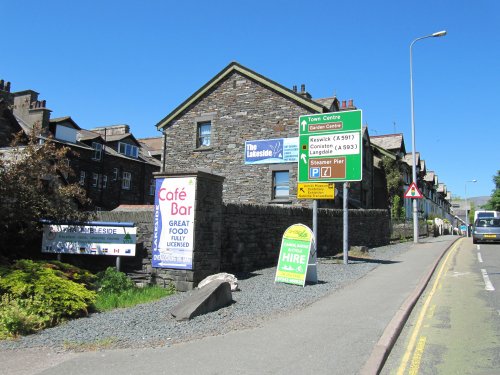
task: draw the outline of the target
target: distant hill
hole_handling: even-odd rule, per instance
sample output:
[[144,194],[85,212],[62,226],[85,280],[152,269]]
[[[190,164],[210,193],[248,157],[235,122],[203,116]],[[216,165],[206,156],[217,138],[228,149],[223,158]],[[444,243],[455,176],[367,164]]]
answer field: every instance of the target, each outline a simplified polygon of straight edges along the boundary
[[[482,196],[478,197],[471,197],[467,199],[468,203],[468,206],[473,204],[476,209],[481,209],[481,207],[487,203],[491,197],[489,196]],[[461,198],[454,198],[452,202],[454,208],[457,209],[464,209],[465,205],[465,200]]]
[[476,209],[481,208],[481,206],[485,205],[489,201],[491,197],[489,196],[482,196],[478,197],[474,197],[468,198],[469,201],[474,203]]

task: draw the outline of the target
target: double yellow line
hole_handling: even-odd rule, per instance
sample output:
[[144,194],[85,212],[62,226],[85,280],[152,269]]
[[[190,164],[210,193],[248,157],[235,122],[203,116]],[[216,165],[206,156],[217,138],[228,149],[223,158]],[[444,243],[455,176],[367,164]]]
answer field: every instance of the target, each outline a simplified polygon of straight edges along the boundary
[[[412,353],[414,350],[421,327],[431,301],[437,288],[449,260],[459,246],[462,241],[462,239],[455,243],[447,255],[441,266],[434,282],[433,286],[424,303],[415,325],[405,352],[398,370],[397,375],[402,375],[404,374]],[[421,360],[425,345],[426,337],[421,337],[418,342],[409,371],[410,375],[418,374]]]

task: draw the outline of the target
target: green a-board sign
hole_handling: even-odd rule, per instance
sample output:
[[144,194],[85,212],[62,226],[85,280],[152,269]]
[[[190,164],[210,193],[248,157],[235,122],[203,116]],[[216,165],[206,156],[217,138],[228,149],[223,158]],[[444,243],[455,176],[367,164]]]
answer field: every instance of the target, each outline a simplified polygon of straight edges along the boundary
[[313,232],[307,226],[300,224],[296,224],[288,227],[283,236],[275,279],[275,282],[280,282],[304,286],[306,281],[317,282],[316,257],[316,252]]
[[302,116],[299,120],[299,146],[298,183],[315,182],[358,181],[362,180],[362,110],[355,110]]

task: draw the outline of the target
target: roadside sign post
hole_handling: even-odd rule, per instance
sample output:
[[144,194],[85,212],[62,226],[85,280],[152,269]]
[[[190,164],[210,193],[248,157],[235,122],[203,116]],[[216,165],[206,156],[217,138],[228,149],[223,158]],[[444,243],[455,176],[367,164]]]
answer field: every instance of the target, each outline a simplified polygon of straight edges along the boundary
[[316,183],[298,183],[297,192],[297,199],[313,199],[313,232],[316,239],[318,238],[317,236],[318,222],[317,218],[318,214],[318,199],[334,199],[335,195],[335,187],[334,183]]
[[362,110],[356,110],[300,116],[299,121],[299,150],[298,173],[298,183],[343,182],[344,230],[343,234],[344,264],[348,264],[348,182],[362,180],[362,162],[363,158],[362,129]]
[[343,185],[343,262],[344,264],[348,264],[348,247],[349,249],[348,242],[348,187],[349,187],[347,182],[344,182]]

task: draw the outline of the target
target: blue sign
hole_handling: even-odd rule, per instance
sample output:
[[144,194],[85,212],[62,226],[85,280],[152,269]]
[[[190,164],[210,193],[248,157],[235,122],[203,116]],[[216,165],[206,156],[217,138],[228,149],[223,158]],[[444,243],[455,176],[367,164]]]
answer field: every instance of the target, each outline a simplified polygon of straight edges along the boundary
[[245,141],[245,164],[265,164],[298,162],[298,137],[294,138],[286,138],[262,140]]
[[320,176],[320,168],[318,167],[313,167],[311,168],[310,169],[310,178],[319,178]]

